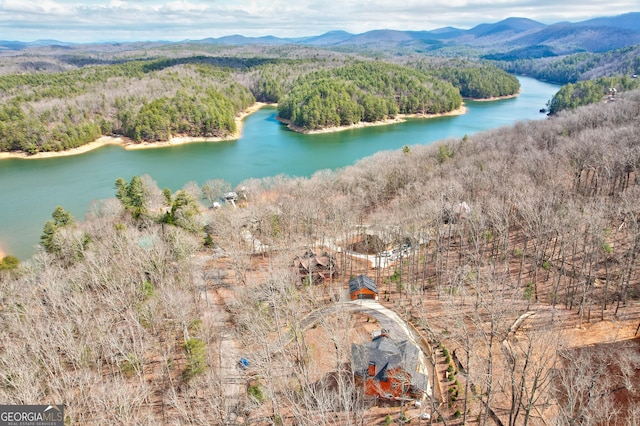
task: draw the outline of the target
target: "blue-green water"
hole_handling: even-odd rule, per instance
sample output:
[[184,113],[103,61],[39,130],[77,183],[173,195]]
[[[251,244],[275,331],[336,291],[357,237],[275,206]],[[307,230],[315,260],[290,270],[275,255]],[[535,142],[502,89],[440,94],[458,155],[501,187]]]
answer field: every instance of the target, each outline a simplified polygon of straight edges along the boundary
[[459,137],[525,120],[546,118],[539,111],[560,87],[520,76],[521,93],[517,98],[486,102],[466,101],[467,111],[465,115],[427,119],[412,119],[405,123],[357,129],[334,133],[311,135],[302,135],[289,130],[275,120],[276,110],[267,106],[245,120],[242,137],[236,141],[213,143],[196,143],[157,149],[127,151],[118,146],[107,146],[81,155],[46,159],[14,159],[0,160],[0,248],[24,260],[35,252],[43,224],[58,204],[69,210],[76,219],[82,220],[92,200],[114,197],[114,182],[119,176],[129,180],[132,176],[148,174],[163,188],[167,187],[175,191],[188,182],[195,181],[200,185],[209,179],[223,179],[235,185],[248,178],[258,178],[283,174],[294,176],[309,176],[318,170],[344,167],[379,151],[398,149],[405,145],[427,144],[450,137]]

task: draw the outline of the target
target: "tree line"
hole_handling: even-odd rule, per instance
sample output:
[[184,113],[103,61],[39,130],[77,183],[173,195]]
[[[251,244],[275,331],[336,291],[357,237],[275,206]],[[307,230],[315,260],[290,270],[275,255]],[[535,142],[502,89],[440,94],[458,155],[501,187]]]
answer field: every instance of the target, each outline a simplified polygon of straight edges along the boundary
[[394,117],[398,114],[434,114],[452,111],[460,106],[462,101],[458,90],[450,84],[409,68],[378,62],[356,64],[330,70],[315,72],[298,79],[291,91],[279,105],[278,113],[281,118],[289,120],[297,126],[308,129],[314,129],[354,124],[362,121],[373,122]]

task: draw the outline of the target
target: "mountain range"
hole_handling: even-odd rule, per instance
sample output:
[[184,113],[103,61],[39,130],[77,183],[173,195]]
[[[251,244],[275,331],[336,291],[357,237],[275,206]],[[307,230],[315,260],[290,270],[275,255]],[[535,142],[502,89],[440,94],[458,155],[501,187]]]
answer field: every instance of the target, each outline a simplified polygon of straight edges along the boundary
[[[317,36],[293,38],[281,38],[273,36],[251,37],[236,35],[198,40],[186,40],[180,43],[232,45],[285,45],[290,44],[342,49],[398,49],[416,52],[449,53],[471,48],[479,54],[491,59],[516,59],[563,55],[580,52],[602,52],[633,45],[640,44],[640,11],[610,17],[601,17],[575,23],[561,22],[549,25],[525,18],[513,17],[494,23],[484,23],[467,30],[453,27],[446,27],[428,31],[405,31],[384,29],[355,34],[343,31],[333,31]],[[0,49],[19,50],[30,47],[48,46],[69,47],[73,44],[51,40],[40,40],[34,42],[0,41]]]
[[192,41],[190,43],[208,43],[232,45],[244,45],[253,44],[272,45],[293,44],[335,48],[406,49],[416,51],[456,50],[470,47],[484,54],[514,55],[519,58],[563,55],[579,52],[602,52],[632,45],[640,44],[640,11],[616,16],[596,18],[575,23],[561,22],[549,25],[525,18],[513,17],[494,23],[485,23],[466,30],[453,27],[446,27],[428,31],[375,30],[359,34],[354,34],[343,31],[332,31],[318,36],[297,38],[280,38],[271,36],[254,38],[238,35]]

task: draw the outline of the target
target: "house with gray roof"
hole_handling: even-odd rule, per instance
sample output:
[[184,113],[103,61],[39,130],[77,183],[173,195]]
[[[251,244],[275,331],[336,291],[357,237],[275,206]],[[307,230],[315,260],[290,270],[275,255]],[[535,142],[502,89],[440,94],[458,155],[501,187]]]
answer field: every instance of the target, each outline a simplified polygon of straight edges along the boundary
[[407,340],[395,341],[383,333],[366,344],[362,345],[352,344],[352,363],[354,375],[356,382],[363,386],[366,395],[387,399],[420,399],[428,392],[429,386],[428,376],[422,370],[419,359],[420,355],[420,349]]

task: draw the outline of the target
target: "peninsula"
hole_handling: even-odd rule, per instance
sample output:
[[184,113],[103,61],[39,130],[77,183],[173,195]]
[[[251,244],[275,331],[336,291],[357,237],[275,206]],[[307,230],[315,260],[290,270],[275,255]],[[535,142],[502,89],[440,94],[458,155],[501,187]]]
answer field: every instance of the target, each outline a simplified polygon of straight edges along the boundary
[[81,146],[62,151],[48,152],[39,152],[32,154],[23,151],[5,152],[0,152],[0,160],[10,158],[36,159],[62,157],[82,154],[102,147],[108,145],[119,145],[127,150],[132,150],[162,148],[190,143],[203,142],[218,142],[236,140],[240,138],[242,133],[243,120],[248,116],[269,104],[262,102],[257,102],[243,111],[234,118],[236,131],[226,137],[207,137],[175,136],[166,141],[144,141],[138,142],[126,136],[101,136],[93,141]]

